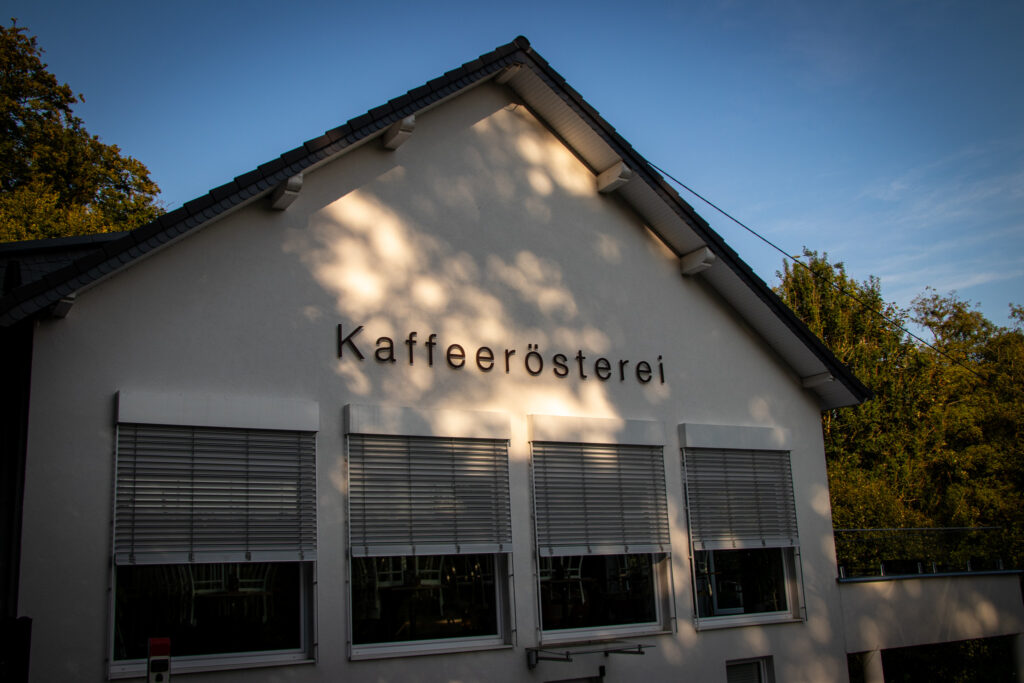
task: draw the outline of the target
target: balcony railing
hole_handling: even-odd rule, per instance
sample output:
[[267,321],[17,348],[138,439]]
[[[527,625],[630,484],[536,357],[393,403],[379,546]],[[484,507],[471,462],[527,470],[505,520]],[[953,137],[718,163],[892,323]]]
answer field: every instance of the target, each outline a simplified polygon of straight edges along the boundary
[[994,572],[1015,569],[1012,543],[1002,527],[974,527],[966,528],[834,529],[840,580],[867,577],[902,577],[923,575],[954,574],[969,572]]

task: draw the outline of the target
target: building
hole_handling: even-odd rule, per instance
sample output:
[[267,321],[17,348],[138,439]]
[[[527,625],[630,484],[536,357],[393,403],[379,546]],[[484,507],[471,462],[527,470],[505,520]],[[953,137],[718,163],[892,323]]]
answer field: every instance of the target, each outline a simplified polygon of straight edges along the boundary
[[[838,583],[819,413],[868,399],[868,392],[634,150],[521,38],[316,138],[132,233],[7,248],[0,322],[11,390],[5,393],[5,508],[12,540],[5,560],[9,610],[32,618],[30,674],[33,680],[96,680],[144,676],[149,638],[170,638],[172,675],[192,681],[246,680],[513,681],[844,681],[850,655],[910,644],[1019,633],[1024,623],[1016,574],[864,584]],[[890,608],[922,616],[914,623],[877,616]]]

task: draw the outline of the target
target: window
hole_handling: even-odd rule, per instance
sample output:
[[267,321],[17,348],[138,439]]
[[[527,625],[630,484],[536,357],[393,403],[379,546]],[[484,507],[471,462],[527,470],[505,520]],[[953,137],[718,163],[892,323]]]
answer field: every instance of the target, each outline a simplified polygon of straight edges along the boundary
[[726,663],[727,683],[774,683],[773,665],[771,657],[729,662]]
[[505,645],[508,635],[507,596],[508,554],[511,549],[507,439],[471,439],[350,433],[348,437],[349,495],[349,522],[351,559],[351,640],[353,657],[383,656],[484,648]]
[[226,659],[240,665],[311,659],[312,565],[316,558],[315,441],[314,432],[177,426],[126,423],[117,425],[116,479],[114,521],[113,675],[136,675],[146,655],[148,637],[171,637],[175,671],[223,666]]
[[547,640],[582,636],[615,635],[660,629],[665,617],[659,596],[666,595],[667,555],[670,548],[662,446],[533,441],[532,445],[541,622]]
[[696,551],[694,557],[698,617],[706,617],[741,614],[780,613],[788,611],[787,576],[788,549],[774,548],[756,549]]
[[698,619],[713,618],[721,625],[749,623],[751,618],[776,620],[793,618],[797,607],[796,578],[799,545],[789,452],[716,449],[687,449],[684,454],[688,518],[692,551],[696,615]]

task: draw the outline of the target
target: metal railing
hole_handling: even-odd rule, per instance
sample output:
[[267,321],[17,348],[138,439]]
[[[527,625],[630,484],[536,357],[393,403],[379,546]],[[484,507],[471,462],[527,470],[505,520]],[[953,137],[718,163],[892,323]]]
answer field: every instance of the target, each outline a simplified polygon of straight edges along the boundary
[[864,577],[886,577],[1003,571],[1015,569],[1013,559],[1016,555],[1011,547],[1012,543],[1002,527],[963,527],[951,528],[834,529],[840,579]]

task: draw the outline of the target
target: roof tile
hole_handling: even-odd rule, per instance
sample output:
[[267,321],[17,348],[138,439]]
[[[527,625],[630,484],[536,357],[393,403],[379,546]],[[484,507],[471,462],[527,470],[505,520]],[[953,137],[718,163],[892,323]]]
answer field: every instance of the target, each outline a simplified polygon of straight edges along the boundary
[[213,198],[208,194],[199,197],[189,202],[184,205],[185,210],[191,215],[197,215],[213,203]]
[[401,108],[404,108],[411,104],[412,100],[408,93],[407,93],[392,99],[390,103],[396,111]]
[[263,164],[258,167],[260,174],[264,180],[271,177],[286,165],[280,157],[278,157]]
[[393,113],[394,109],[390,102],[369,110],[368,114],[374,119],[382,119]]
[[183,206],[160,216],[158,226],[152,223],[146,226],[142,226],[141,231],[151,227],[167,227],[187,218],[188,212]]
[[419,100],[430,94],[433,90],[429,83],[410,90],[407,94],[414,100]]
[[113,242],[105,246],[102,251],[108,259],[116,259],[123,263],[128,262],[121,258],[134,242],[131,238],[126,238],[126,239]]
[[158,236],[155,235],[146,240],[146,241],[142,246],[144,253],[150,252],[156,249],[163,244],[166,240],[161,241]]
[[427,82],[426,87],[428,87],[431,92],[439,90],[450,83],[451,79],[448,73],[447,73],[439,77],[431,80]]
[[342,139],[352,131],[351,126],[347,121],[345,124],[329,130],[325,134],[332,138],[335,141]]
[[281,158],[285,166],[289,166],[293,164],[297,161],[304,158],[308,155],[308,151],[303,147],[297,147],[282,154],[280,158]]
[[189,231],[197,225],[204,222],[200,216],[192,216],[170,228],[162,233],[158,234],[158,237],[165,236],[168,242]]
[[[79,258],[72,265],[78,273],[94,267],[100,263],[109,259],[110,255],[106,253],[106,249],[99,249],[88,253]],[[45,279],[49,281],[55,276],[59,275],[61,271],[56,271],[47,275]]]
[[364,127],[372,121],[372,117],[369,113],[365,113],[350,120],[349,123],[353,130],[358,130]]
[[306,150],[307,154],[314,154],[326,147],[332,142],[331,138],[325,134],[324,134],[304,142],[302,147]]
[[245,188],[250,185],[255,183],[263,177],[261,172],[258,168],[254,170],[236,177],[234,181],[238,188]]
[[209,193],[215,201],[219,202],[227,198],[236,193],[239,189],[235,181],[232,181],[211,190]]

